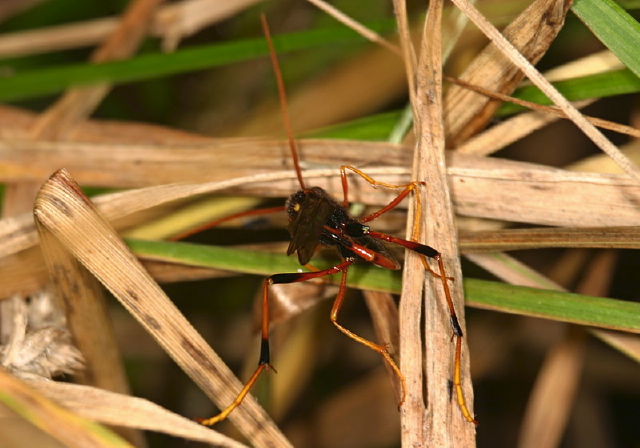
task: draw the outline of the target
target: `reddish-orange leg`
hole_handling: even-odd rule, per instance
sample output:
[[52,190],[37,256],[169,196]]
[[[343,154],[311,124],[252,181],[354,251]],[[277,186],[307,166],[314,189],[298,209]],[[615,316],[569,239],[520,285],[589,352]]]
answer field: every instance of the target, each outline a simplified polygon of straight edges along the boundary
[[346,279],[346,271],[349,265],[353,263],[355,259],[346,259],[339,264],[331,268],[312,272],[275,274],[265,279],[263,289],[262,323],[261,326],[261,347],[258,367],[256,369],[234,401],[217,415],[208,419],[197,419],[201,424],[209,426],[224,420],[243,400],[255,383],[263,371],[271,369],[270,360],[269,333],[269,296],[268,292],[269,285],[276,284],[283,284],[300,282],[335,274],[341,272],[343,273],[343,278],[336,302],[341,301],[344,295],[344,291]]
[[374,231],[370,231],[369,235],[374,238],[400,245],[421,255],[421,257],[428,257],[434,259],[438,264],[440,273],[435,273],[430,269],[431,273],[441,280],[449,312],[453,335],[456,339],[456,346],[454,363],[453,386],[456,392],[457,400],[458,404],[465,419],[477,425],[477,422],[468,409],[462,388],[461,381],[461,346],[463,335],[462,329],[459,324],[448,283],[449,277],[447,277],[442,256],[438,251],[429,246],[424,245],[411,241],[405,240],[389,235]]
[[[472,423],[478,424],[467,407],[461,383],[461,348],[463,333],[458,321],[448,282],[453,277],[447,277],[442,256],[437,250],[432,247],[379,232],[369,230],[368,236],[388,242],[400,245],[419,254],[426,270],[433,275],[441,280],[449,312],[453,335],[456,339],[456,346],[454,363],[453,386],[456,392],[458,404],[465,419]],[[363,223],[372,221],[395,207],[412,191],[416,192],[417,196],[415,223],[412,238],[416,239],[419,232],[418,226],[421,218],[421,200],[415,187],[425,183],[417,181],[402,185],[389,184],[375,180],[360,170],[350,166],[341,166],[341,177],[344,196],[343,205],[348,207],[348,184],[346,170],[350,170],[364,179],[374,187],[381,186],[388,188],[403,190],[391,202],[379,210],[358,220]],[[426,257],[433,259],[438,263],[439,273],[432,270],[427,262]]]
[[221,224],[238,218],[259,216],[259,215],[275,213],[284,211],[284,206],[280,206],[271,208],[243,211],[229,215],[185,231],[171,237],[168,241],[178,241],[207,230],[215,228]]

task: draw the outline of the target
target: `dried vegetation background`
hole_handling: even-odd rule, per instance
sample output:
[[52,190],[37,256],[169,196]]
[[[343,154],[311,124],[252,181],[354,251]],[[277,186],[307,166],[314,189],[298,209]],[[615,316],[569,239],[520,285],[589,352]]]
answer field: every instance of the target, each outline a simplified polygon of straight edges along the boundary
[[[258,41],[223,53],[222,64],[191,56],[189,68],[145,58],[139,67],[116,65],[96,83],[66,88],[72,72],[65,72],[53,87],[0,87],[0,98],[13,100],[0,107],[0,182],[4,183],[0,232],[0,417],[0,446],[257,446],[352,447],[437,446],[607,447],[637,445],[639,333],[637,227],[640,222],[637,95],[588,94],[573,104],[544,83],[612,72],[610,85],[624,65],[576,18],[594,4],[591,0],[477,1],[478,13],[468,1],[430,1],[429,12],[421,2],[350,2],[291,1],[219,0],[74,2],[70,0],[6,0],[0,3],[0,56],[6,81],[26,72],[56,76],[48,67],[88,62],[101,63],[213,44]],[[462,379],[469,406],[481,423],[477,429],[463,418],[449,394],[454,346],[442,292],[413,257],[407,257],[399,306],[400,278],[377,269],[356,269],[340,322],[370,339],[389,343],[408,381],[408,399],[398,413],[396,383],[377,355],[344,337],[328,321],[332,284],[298,284],[273,289],[273,358],[278,373],[265,378],[254,390],[261,404],[249,397],[225,422],[209,430],[191,419],[210,416],[233,399],[244,373],[255,369],[258,315],[253,304],[265,275],[299,268],[285,256],[287,236],[282,213],[232,221],[190,238],[198,246],[159,242],[203,223],[245,210],[280,205],[297,187],[276,96],[272,69],[266,60],[259,25],[259,14],[265,11],[277,40],[305,177],[340,197],[339,164],[350,164],[385,182],[404,183],[411,177],[424,180],[422,222],[415,221],[412,200],[375,222],[376,229],[401,236],[413,230],[444,254],[461,323],[466,322]],[[499,107],[515,88],[534,81],[559,107],[554,109],[523,103],[530,110],[509,116]],[[349,193],[359,214],[387,204],[395,194],[355,181]],[[339,37],[349,26],[367,38]],[[497,27],[519,50],[510,47],[492,27]],[[549,293],[511,287],[507,284],[546,289]]]

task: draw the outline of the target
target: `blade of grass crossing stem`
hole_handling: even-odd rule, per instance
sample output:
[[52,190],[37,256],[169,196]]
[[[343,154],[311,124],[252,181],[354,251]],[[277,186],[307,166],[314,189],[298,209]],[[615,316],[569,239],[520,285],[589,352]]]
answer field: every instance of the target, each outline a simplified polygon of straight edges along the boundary
[[[636,333],[640,333],[640,304],[620,300],[509,285],[497,282],[474,279],[466,279],[464,283],[467,299],[467,305],[504,312],[538,317]],[[134,240],[126,240],[129,246],[140,258],[165,261],[223,270],[266,276],[278,272],[297,272],[300,266],[295,259],[282,254],[269,253],[188,243]],[[350,268],[348,285],[355,288],[399,293],[401,285],[401,272],[377,268],[373,266],[356,264]],[[330,260],[314,260],[314,266],[321,269],[332,264]],[[336,279],[328,278],[329,281],[339,281],[339,275]]]

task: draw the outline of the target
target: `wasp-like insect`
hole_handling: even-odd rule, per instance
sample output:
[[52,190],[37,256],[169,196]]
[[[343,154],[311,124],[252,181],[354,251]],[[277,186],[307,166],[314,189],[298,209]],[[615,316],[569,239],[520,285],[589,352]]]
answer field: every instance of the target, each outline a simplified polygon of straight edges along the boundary
[[[296,252],[300,265],[307,265],[320,246],[335,247],[342,261],[329,269],[303,272],[274,274],[264,280],[263,290],[260,357],[258,366],[235,400],[219,414],[211,418],[198,421],[205,425],[212,425],[226,418],[242,401],[263,371],[270,369],[269,330],[269,286],[275,284],[285,284],[305,281],[341,273],[340,286],[331,311],[330,319],[339,330],[349,337],[381,354],[399,378],[402,388],[401,406],[405,395],[405,380],[399,368],[389,353],[387,346],[374,343],[352,332],[338,323],[338,315],[344,300],[348,269],[359,258],[382,268],[396,270],[401,268],[400,264],[381,242],[393,243],[420,254],[426,269],[441,280],[445,294],[456,346],[453,384],[461,411],[468,421],[477,423],[466,406],[461,384],[460,371],[461,345],[463,334],[456,315],[441,254],[432,247],[372,230],[367,224],[395,207],[423,182],[415,181],[402,185],[395,185],[377,181],[358,169],[350,166],[342,166],[340,170],[344,198],[341,203],[335,200],[321,187],[306,187],[299,163],[297,149],[292,136],[281,73],[266,20],[263,15],[262,20],[264,33],[267,41],[277,82],[285,126],[289,137],[291,151],[300,189],[287,200],[285,207],[289,220],[288,229],[291,239],[287,252],[288,256]],[[401,190],[400,194],[385,207],[360,219],[356,219],[348,213],[348,171],[357,174],[372,185]],[[438,272],[431,270],[425,258],[435,259],[439,268]],[[416,219],[420,219],[419,197]]]

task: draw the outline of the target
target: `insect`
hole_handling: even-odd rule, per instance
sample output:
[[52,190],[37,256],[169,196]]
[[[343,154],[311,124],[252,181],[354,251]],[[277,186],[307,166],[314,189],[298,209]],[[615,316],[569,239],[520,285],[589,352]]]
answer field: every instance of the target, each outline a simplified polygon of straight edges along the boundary
[[[262,24],[277,82],[284,123],[288,135],[292,157],[300,189],[286,200],[285,209],[289,219],[288,229],[291,238],[286,255],[296,254],[301,265],[307,265],[319,247],[323,246],[335,248],[342,261],[329,269],[304,272],[273,274],[265,279],[262,296],[261,347],[258,366],[234,401],[214,417],[197,420],[204,425],[212,425],[225,419],[244,399],[263,371],[271,369],[269,342],[269,285],[301,282],[337,274],[341,275],[340,285],[330,313],[330,321],[345,335],[379,353],[391,367],[401,382],[402,392],[399,407],[405,400],[405,378],[390,354],[387,346],[374,343],[352,332],[338,322],[338,316],[344,301],[348,270],[353,263],[360,259],[385,269],[398,270],[401,266],[394,256],[385,248],[382,242],[396,244],[419,254],[426,269],[433,275],[441,280],[445,295],[456,345],[453,385],[462,414],[470,422],[477,423],[466,406],[461,384],[460,361],[463,332],[459,324],[451,296],[442,256],[437,250],[429,246],[372,230],[366,223],[374,220],[395,207],[412,192],[417,193],[417,187],[425,183],[416,180],[404,185],[395,185],[377,181],[358,169],[347,165],[341,166],[340,173],[344,199],[339,203],[320,187],[307,187],[302,174],[295,142],[293,138],[287,109],[285,92],[281,73],[265,16],[262,16]],[[394,200],[379,210],[357,220],[348,213],[348,172],[358,175],[373,186],[401,190]],[[428,266],[427,257],[438,263],[439,271],[434,271]],[[419,196],[417,200],[416,218],[419,223],[421,213]]]

